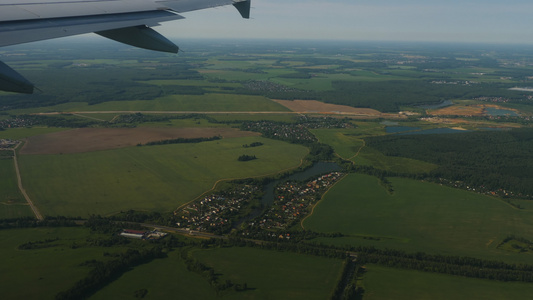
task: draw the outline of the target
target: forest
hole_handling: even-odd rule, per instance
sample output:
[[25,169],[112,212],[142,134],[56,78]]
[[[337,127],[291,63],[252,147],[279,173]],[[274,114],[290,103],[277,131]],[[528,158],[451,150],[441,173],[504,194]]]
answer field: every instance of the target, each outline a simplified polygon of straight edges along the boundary
[[437,164],[438,168],[428,175],[435,179],[444,178],[453,181],[462,181],[469,185],[485,190],[493,191],[502,189],[514,192],[518,196],[530,198],[533,194],[533,183],[531,175],[533,171],[533,128],[523,128],[506,131],[482,131],[446,134],[422,135],[393,135],[370,137],[365,139],[368,146],[376,149],[388,156],[407,157]]

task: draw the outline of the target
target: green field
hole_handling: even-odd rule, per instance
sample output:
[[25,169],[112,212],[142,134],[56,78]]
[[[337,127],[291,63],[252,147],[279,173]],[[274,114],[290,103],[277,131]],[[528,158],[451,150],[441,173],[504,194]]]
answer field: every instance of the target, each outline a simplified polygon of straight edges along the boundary
[[58,111],[63,112],[90,111],[196,111],[201,112],[218,111],[222,112],[227,111],[237,111],[241,112],[254,111],[288,111],[288,109],[276,103],[265,97],[258,96],[223,94],[207,94],[203,95],[174,95],[157,98],[153,100],[137,100],[133,99],[130,101],[109,101],[93,105],[88,105],[87,103],[73,102],[42,108],[37,108],[14,110],[9,113],[18,114],[24,114],[42,112],[54,112]]
[[144,299],[157,299],[172,298],[174,294],[178,299],[328,299],[339,277],[342,266],[342,260],[331,259],[297,254],[246,248],[231,247],[206,250],[198,250],[194,252],[194,257],[214,269],[219,276],[219,281],[223,282],[228,279],[235,283],[242,284],[246,283],[249,290],[237,292],[231,290],[222,292],[217,295],[213,287],[209,285],[206,279],[195,273],[188,271],[183,261],[179,256],[178,251],[170,252],[167,258],[152,261],[148,264],[142,265],[123,275],[119,279],[92,296],[90,300],[105,299],[134,299],[134,291],[143,288],[149,291]]
[[373,265],[369,265],[363,279],[363,284],[365,288],[364,300],[387,300],[391,299],[400,300],[406,299],[413,300],[424,300],[428,299],[437,300],[442,300],[455,299],[460,300],[483,299],[493,299],[504,300],[525,299],[529,298],[533,290],[533,284],[529,283],[504,282],[469,278],[424,272],[394,269]]
[[12,158],[4,158],[0,156],[0,219],[9,218],[13,218],[29,216],[33,216],[31,209],[27,205],[25,200],[18,188],[14,165]]
[[374,149],[367,147],[363,147],[357,156],[350,159],[357,165],[367,165],[379,169],[401,173],[427,173],[437,168],[437,165],[419,160],[401,157],[386,156]]
[[144,299],[172,299],[175,297],[178,299],[217,299],[216,291],[209,284],[207,280],[198,274],[188,271],[178,251],[169,252],[167,258],[155,260],[147,264],[141,265],[124,274],[117,280],[102,289],[89,298],[90,300],[107,299],[135,299],[134,292],[140,289],[146,289],[148,292]]
[[354,157],[364,145],[364,141],[360,138],[361,132],[359,129],[339,129],[335,130],[331,129],[315,129],[311,131],[319,140],[322,143],[332,146],[336,153],[342,158],[347,160],[355,158]]
[[[20,155],[19,161],[25,189],[44,215],[88,216],[90,214],[110,214],[130,209],[156,211],[170,211],[211,189],[218,180],[250,177],[276,173],[289,168],[297,167],[308,151],[305,147],[259,137],[246,137],[191,144],[180,144],[156,146],[133,147],[88,153],[55,155]],[[256,155],[258,159],[247,162],[240,162],[236,159],[243,154]],[[243,149],[242,145],[252,143],[260,140],[264,145],[260,147]]]
[[[18,229],[0,230],[0,256],[4,258],[0,268],[0,280],[2,284],[2,299],[55,299],[56,294],[69,288],[77,281],[86,276],[91,267],[79,265],[90,259],[105,260],[102,252],[119,252],[123,250],[119,247],[108,248],[94,247],[83,247],[75,249],[70,248],[75,243],[82,245],[87,238],[96,236],[89,233],[89,229],[81,228],[35,228],[31,229]],[[42,241],[54,238],[53,242],[45,243],[46,247],[41,249],[19,250],[18,246],[24,243]]]
[[205,264],[214,268],[217,273],[221,273],[224,278],[228,278],[237,283],[246,283],[252,290],[231,295],[233,299],[328,299],[331,294],[340,275],[342,267],[342,260],[311,256],[285,252],[270,251],[250,248],[234,248],[220,248],[195,252],[194,256]]
[[470,256],[518,262],[533,262],[533,255],[519,255],[495,248],[503,239],[512,234],[529,239],[533,239],[533,210],[519,210],[495,198],[466,191],[408,179],[390,178],[394,191],[392,196],[380,185],[377,178],[359,174],[350,174],[329,191],[315,209],[313,215],[306,219],[304,223],[305,228],[322,232],[342,232],[350,237],[322,239],[322,242],[339,244],[372,245],[379,247],[397,248],[413,252],[419,251],[433,253]]
[[56,132],[61,131],[68,130],[68,128],[59,128],[39,127],[30,127],[26,128],[15,128],[7,129],[4,131],[0,131],[0,139],[9,139],[18,140],[29,137],[44,134]]
[[353,161],[357,165],[368,165],[378,169],[402,173],[421,173],[428,172],[438,167],[433,164],[417,160],[400,157],[396,157],[386,156],[377,151],[370,148],[366,147],[363,138],[367,135],[369,131],[375,131],[378,129],[371,127],[368,129],[363,128],[347,129],[315,129],[311,132],[318,138],[320,142],[332,146],[338,156],[344,159]]

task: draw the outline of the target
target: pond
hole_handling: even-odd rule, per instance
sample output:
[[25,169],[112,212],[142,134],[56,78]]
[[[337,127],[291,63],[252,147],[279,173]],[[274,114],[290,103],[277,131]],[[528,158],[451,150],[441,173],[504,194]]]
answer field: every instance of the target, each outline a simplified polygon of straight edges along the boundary
[[234,225],[234,228],[238,228],[243,222],[251,220],[261,215],[265,209],[273,204],[274,200],[274,191],[276,186],[281,183],[290,180],[304,181],[323,174],[327,173],[341,170],[341,168],[338,164],[330,162],[317,162],[311,167],[306,169],[300,172],[295,173],[287,177],[273,181],[263,186],[263,190],[264,194],[261,200],[261,207],[256,208],[249,214]]
[[490,107],[489,107],[485,109],[485,114],[492,116],[519,116],[516,112],[511,110],[501,109]]
[[264,194],[261,200],[261,203],[264,207],[272,204],[274,200],[274,187],[280,183],[290,180],[304,181],[313,177],[321,175],[327,173],[341,170],[341,168],[338,164],[330,162],[317,162],[311,167],[301,172],[294,173],[288,177],[271,182],[265,185],[263,189]]
[[424,134],[439,134],[458,133],[462,133],[471,132],[471,130],[466,130],[447,128],[433,128],[435,129],[430,129],[418,131],[414,131],[406,132],[399,133],[399,135],[405,135]]
[[387,134],[388,133],[397,133],[411,131],[419,130],[422,129],[418,127],[404,126],[388,126],[385,129]]

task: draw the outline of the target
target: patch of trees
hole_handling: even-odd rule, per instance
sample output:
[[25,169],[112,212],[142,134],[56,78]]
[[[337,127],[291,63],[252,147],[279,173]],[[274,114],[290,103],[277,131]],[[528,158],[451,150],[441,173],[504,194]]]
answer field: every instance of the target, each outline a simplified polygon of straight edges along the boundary
[[261,142],[254,142],[250,144],[247,144],[243,145],[243,148],[247,148],[256,147],[262,146],[264,144]]
[[[212,136],[214,137],[196,138],[180,138],[164,140],[145,143],[144,146],[167,145],[170,144],[193,143],[197,143],[209,141],[219,140],[223,137],[219,136]],[[136,145],[141,147],[141,144]]]
[[45,227],[72,227],[77,226],[74,219],[61,216],[54,217],[50,217],[46,216],[44,220],[38,220],[32,217],[26,217],[7,219],[0,219],[0,229],[26,228]]
[[25,250],[40,249],[52,247],[56,246],[56,245],[51,243],[59,240],[59,238],[53,238],[51,239],[47,239],[39,241],[29,242],[24,243],[18,246],[19,251],[20,250]]
[[93,231],[98,233],[107,234],[114,234],[125,228],[134,229],[139,230],[144,228],[141,225],[137,224],[118,222],[110,218],[102,217],[98,215],[91,215],[85,223],[84,226],[89,228]]
[[249,161],[257,159],[258,158],[254,155],[242,155],[238,157],[238,161]]
[[235,291],[244,291],[248,289],[247,282],[240,284],[227,279],[223,281],[220,280],[220,274],[215,273],[215,270],[211,267],[207,266],[196,259],[189,256],[186,251],[181,251],[181,257],[185,263],[188,271],[194,272],[205,278],[209,283],[216,291],[218,293],[225,290],[229,289],[233,289]]
[[309,73],[305,72],[294,72],[296,73],[291,73],[279,75],[278,77],[283,78],[288,78],[305,79],[309,79],[312,77]]
[[407,269],[468,277],[494,280],[505,281],[512,281],[533,282],[533,266],[522,264],[509,264],[502,262],[466,257],[437,255],[433,255],[420,252],[412,254],[409,254],[402,251],[388,249],[384,250],[380,250],[370,247],[361,247],[357,250],[359,263],[373,263],[389,267]]
[[24,121],[25,124],[38,125],[43,125],[51,127],[77,128],[83,128],[91,126],[97,124],[101,123],[101,122],[84,118],[73,117],[68,115],[53,116],[33,115],[22,115],[14,117]]
[[364,288],[357,285],[357,278],[363,271],[360,265],[356,261],[351,258],[346,258],[343,265],[343,270],[340,278],[329,300],[339,300],[346,299],[344,300],[355,299],[362,299],[364,292]]
[[453,182],[459,181],[477,189],[489,191],[511,191],[515,197],[531,197],[533,193],[533,183],[530,178],[533,173],[533,129],[525,128],[508,131],[484,131],[454,134],[424,135],[391,135],[365,138],[367,145],[389,156],[398,156],[416,159],[437,164],[438,168],[432,171],[427,175],[437,180],[441,178],[445,178]]
[[85,278],[75,283],[73,287],[56,295],[55,299],[59,300],[76,299],[85,299],[106,285],[110,283],[132,268],[139,265],[147,263],[155,259],[165,257],[166,255],[159,246],[145,250],[137,250],[129,249],[117,259],[106,262],[92,262],[94,267]]

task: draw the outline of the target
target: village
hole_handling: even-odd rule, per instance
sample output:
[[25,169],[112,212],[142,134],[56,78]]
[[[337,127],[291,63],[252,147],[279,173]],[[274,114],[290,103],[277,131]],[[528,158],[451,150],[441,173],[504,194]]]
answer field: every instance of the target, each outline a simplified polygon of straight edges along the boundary
[[306,182],[288,181],[277,186],[275,190],[275,197],[274,204],[257,220],[250,223],[250,227],[258,227],[262,229],[272,230],[281,229],[288,229],[310,212],[309,207],[319,201],[324,193],[335,183],[342,177],[342,173],[338,172],[332,172]]
[[176,224],[179,228],[183,228],[189,230],[193,230],[220,233],[231,229],[233,222],[232,217],[238,216],[242,209],[248,206],[251,201],[258,198],[260,194],[260,190],[259,186],[253,185],[237,185],[234,189],[209,195],[191,203],[185,207],[175,212],[175,216],[177,220]]
[[[259,199],[261,192],[259,185],[238,185],[234,190],[212,194],[194,202],[175,212],[177,220],[176,225],[181,228],[191,230],[215,233],[225,233],[232,229],[236,221],[235,217],[244,218],[243,212],[254,199]],[[290,228],[296,222],[309,213],[309,207],[319,201],[324,193],[343,175],[339,172],[331,172],[306,182],[286,181],[275,187],[275,197],[273,205],[269,208],[258,218],[248,223],[249,227],[274,230]]]
[[0,139],[0,150],[8,150],[12,149],[16,147],[20,141],[16,140],[6,139]]

